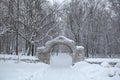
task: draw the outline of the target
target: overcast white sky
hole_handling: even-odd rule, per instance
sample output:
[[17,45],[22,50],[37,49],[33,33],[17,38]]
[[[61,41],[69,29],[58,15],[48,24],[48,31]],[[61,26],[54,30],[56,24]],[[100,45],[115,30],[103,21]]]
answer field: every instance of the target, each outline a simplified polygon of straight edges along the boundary
[[60,3],[64,1],[65,0],[49,0],[52,4],[54,1]]
[[60,4],[61,3],[64,1],[71,1],[69,0],[47,0],[49,1],[53,4],[54,1]]

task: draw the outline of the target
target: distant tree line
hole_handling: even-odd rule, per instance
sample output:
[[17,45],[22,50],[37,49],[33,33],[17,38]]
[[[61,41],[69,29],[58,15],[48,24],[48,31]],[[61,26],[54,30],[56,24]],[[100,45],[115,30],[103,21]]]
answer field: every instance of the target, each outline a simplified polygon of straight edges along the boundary
[[74,40],[76,43],[76,45],[80,45],[85,47],[85,53],[86,57],[120,57],[120,0],[72,0],[70,1],[66,0],[62,2],[64,3],[58,4],[57,3],[51,4],[49,1],[45,0],[0,0],[0,53],[6,53],[10,54],[14,53],[17,55],[21,52],[25,54],[26,55],[35,55],[36,53],[36,48],[40,46],[42,46],[49,40],[50,40],[59,35],[63,35],[69,38]]
[[50,2],[49,2],[45,0],[0,0],[0,53],[6,53],[10,54],[14,53],[17,55],[20,53],[18,52],[23,52],[27,54],[25,55],[35,55],[36,49],[39,46],[44,45],[44,43],[48,40],[49,40],[58,35],[58,31],[56,31],[58,27],[57,26],[58,24],[56,20],[57,16],[57,12],[60,12],[56,9],[59,8],[54,5],[51,5]]
[[69,29],[68,36],[70,32],[73,38],[79,46],[80,45],[81,45],[85,47],[85,52],[87,57],[120,57],[120,0],[72,0],[70,4],[69,2],[68,8],[66,12],[67,18],[66,17],[67,28]]

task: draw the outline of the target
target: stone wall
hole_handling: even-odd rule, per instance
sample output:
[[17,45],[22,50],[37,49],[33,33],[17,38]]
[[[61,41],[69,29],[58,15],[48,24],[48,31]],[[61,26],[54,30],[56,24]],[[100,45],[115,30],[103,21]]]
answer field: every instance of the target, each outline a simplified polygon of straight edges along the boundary
[[54,39],[47,42],[46,42],[45,46],[41,47],[40,46],[37,50],[37,56],[39,59],[41,61],[45,63],[50,64],[50,55],[51,49],[56,45],[60,45],[58,44],[62,45],[61,44],[65,45],[71,49],[72,53],[71,57],[72,55],[72,62],[73,64],[82,60],[84,60],[84,47],[80,46],[76,46],[74,41],[67,38],[63,36],[59,36],[55,38]]

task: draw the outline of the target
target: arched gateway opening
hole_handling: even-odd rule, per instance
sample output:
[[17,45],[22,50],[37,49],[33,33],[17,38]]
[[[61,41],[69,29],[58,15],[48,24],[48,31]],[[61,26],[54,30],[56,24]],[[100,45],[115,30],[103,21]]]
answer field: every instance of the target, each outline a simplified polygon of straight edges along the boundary
[[51,50],[50,54],[53,55],[57,55],[61,53],[62,54],[63,53],[64,54],[65,53],[71,56],[72,56],[73,52],[69,46],[62,44],[58,44],[54,45],[51,49]]
[[[65,50],[66,47],[70,52],[71,53],[67,53],[72,57],[72,64],[74,64],[76,62],[80,61],[84,59],[84,47],[80,46],[76,46],[74,41],[67,38],[63,36],[59,36],[55,38],[54,39],[47,42],[46,42],[45,46],[41,47],[40,46],[37,50],[37,55],[40,60],[41,61],[45,63],[50,64],[50,59],[52,54],[55,54],[50,52],[54,51],[54,53],[56,49],[56,52],[58,48],[58,51],[63,51],[65,52],[66,48]],[[65,45],[64,46],[64,47],[61,46]],[[57,53],[59,54],[60,52]]]
[[73,52],[69,46],[62,44],[56,44],[56,46],[55,44],[51,50],[50,55],[50,62],[51,66],[64,66],[64,67],[72,65],[72,56]]

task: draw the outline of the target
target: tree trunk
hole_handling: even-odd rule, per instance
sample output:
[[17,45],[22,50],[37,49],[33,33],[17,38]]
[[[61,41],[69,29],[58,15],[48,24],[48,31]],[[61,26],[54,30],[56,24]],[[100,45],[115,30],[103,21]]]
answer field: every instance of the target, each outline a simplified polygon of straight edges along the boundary
[[18,29],[16,32],[16,55],[18,55]]
[[32,52],[32,57],[34,54],[34,44],[31,44],[32,50],[31,48]]

